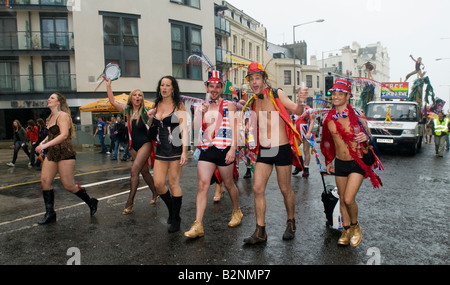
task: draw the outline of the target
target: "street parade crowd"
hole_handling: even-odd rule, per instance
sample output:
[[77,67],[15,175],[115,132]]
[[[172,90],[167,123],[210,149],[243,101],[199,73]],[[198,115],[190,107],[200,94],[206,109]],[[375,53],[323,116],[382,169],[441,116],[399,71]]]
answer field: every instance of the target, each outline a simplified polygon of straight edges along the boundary
[[[198,185],[195,208],[195,218],[189,230],[184,232],[184,236],[191,239],[202,237],[208,232],[208,226],[203,223],[207,202],[207,194],[211,184],[216,184],[215,202],[220,201],[225,187],[231,199],[232,205],[229,227],[238,227],[244,215],[240,209],[239,192],[235,182],[238,174],[237,165],[240,159],[244,161],[247,168],[244,178],[250,178],[253,171],[253,187],[255,214],[255,230],[243,242],[251,245],[267,242],[265,215],[266,205],[265,191],[270,176],[275,168],[279,188],[283,198],[286,212],[286,227],[282,237],[283,241],[294,239],[296,230],[295,214],[295,197],[291,184],[291,175],[301,174],[308,179],[311,155],[317,154],[314,147],[315,135],[313,131],[315,118],[315,110],[306,105],[309,89],[300,87],[296,104],[282,90],[268,86],[268,75],[261,64],[254,62],[249,65],[246,80],[255,95],[240,101],[222,99],[224,84],[221,72],[214,70],[210,71],[205,86],[207,97],[195,108],[192,121],[196,146],[194,158],[197,162]],[[180,232],[183,192],[180,180],[183,168],[188,162],[189,130],[188,124],[189,118],[177,80],[171,76],[163,76],[158,83],[154,108],[147,109],[144,104],[144,93],[137,88],[129,94],[127,105],[115,100],[111,80],[106,80],[107,94],[110,102],[121,115],[117,119],[119,125],[124,127],[113,132],[125,147],[124,161],[130,155],[133,159],[130,176],[130,192],[122,214],[127,215],[133,212],[134,201],[141,175],[153,194],[151,205],[161,198],[168,210],[168,233]],[[328,175],[334,175],[339,197],[339,205],[343,223],[342,232],[337,244],[357,246],[362,242],[362,228],[358,219],[358,206],[355,198],[364,179],[369,178],[374,188],[382,187],[382,181],[373,168],[381,163],[373,149],[372,137],[364,113],[348,104],[352,94],[351,80],[337,79],[331,91],[333,108],[323,115],[320,149],[325,159],[324,170]],[[30,166],[41,166],[41,185],[46,213],[39,224],[48,224],[56,221],[52,183],[55,177],[59,173],[63,187],[87,203],[91,216],[97,212],[98,200],[89,196],[86,190],[74,182],[76,155],[72,142],[75,132],[67,101],[62,94],[55,92],[47,99],[51,114],[46,121],[40,120],[35,124],[31,119],[25,131],[18,121],[14,121],[14,157],[9,166],[14,166],[21,147],[30,159]],[[442,156],[448,139],[449,119],[441,112],[439,118],[429,121],[426,142],[431,142],[427,136],[435,135],[436,155]],[[111,150],[113,159],[117,159],[119,143],[115,143]],[[30,153],[26,143],[29,139],[32,143]],[[102,152],[108,151],[102,142]],[[127,117],[126,125],[121,121]],[[106,123],[99,121],[101,127]],[[104,138],[104,132],[98,136]]]

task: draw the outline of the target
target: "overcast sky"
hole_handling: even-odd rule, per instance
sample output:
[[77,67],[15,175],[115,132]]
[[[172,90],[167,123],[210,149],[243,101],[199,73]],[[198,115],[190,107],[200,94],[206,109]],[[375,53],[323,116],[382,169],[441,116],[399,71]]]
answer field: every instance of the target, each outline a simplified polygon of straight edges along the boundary
[[[411,53],[415,58],[422,57],[426,70],[437,97],[447,100],[446,111],[450,106],[450,2],[446,0],[307,0],[226,0],[231,4],[264,25],[268,32],[268,41],[276,44],[293,43],[293,26],[323,18],[326,22],[308,24],[296,28],[296,40],[305,40],[308,45],[308,57],[315,54],[319,60],[323,51],[338,50],[345,46],[351,46],[352,42],[356,41],[363,47],[380,41],[382,45],[387,48],[390,59],[391,81],[396,82],[404,79],[407,74],[414,70],[414,62],[408,57]],[[409,80],[411,86],[416,77],[412,76]],[[436,61],[437,58],[449,58],[445,60]]]

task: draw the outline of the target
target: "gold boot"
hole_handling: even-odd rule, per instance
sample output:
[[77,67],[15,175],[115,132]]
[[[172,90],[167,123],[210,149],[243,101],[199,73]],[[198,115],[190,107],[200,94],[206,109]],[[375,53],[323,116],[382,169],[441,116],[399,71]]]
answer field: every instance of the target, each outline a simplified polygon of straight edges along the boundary
[[228,224],[229,227],[235,227],[239,226],[243,217],[243,214],[240,209],[236,210],[233,210],[231,219],[229,223]]
[[350,244],[351,232],[351,228],[347,229],[343,228],[342,231],[341,237],[339,239],[337,243],[339,244],[337,245],[342,245],[346,246]]
[[191,238],[203,237],[204,235],[203,225],[200,221],[199,223],[196,219],[190,229],[190,230],[184,233],[184,236]]
[[354,247],[358,246],[361,243],[362,239],[362,229],[358,222],[356,225],[352,225],[351,227],[352,231],[352,235],[350,239],[350,245]]

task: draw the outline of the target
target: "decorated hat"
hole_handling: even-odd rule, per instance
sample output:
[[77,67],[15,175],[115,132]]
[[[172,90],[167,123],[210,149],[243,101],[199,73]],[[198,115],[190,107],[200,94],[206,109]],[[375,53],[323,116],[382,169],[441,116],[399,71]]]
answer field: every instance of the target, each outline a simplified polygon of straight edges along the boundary
[[337,79],[334,84],[332,88],[328,91],[332,92],[336,91],[340,92],[344,92],[349,94],[352,95],[352,85],[350,81],[343,79]]
[[260,73],[265,75],[266,79],[270,78],[269,77],[267,73],[265,71],[262,65],[263,64],[261,64],[257,62],[253,62],[249,65],[248,70],[248,72],[246,77],[245,78],[247,82],[249,81],[249,77],[253,74]]
[[219,83],[223,84],[222,76],[220,71],[214,70],[208,72],[208,79],[205,83],[205,84],[210,83]]

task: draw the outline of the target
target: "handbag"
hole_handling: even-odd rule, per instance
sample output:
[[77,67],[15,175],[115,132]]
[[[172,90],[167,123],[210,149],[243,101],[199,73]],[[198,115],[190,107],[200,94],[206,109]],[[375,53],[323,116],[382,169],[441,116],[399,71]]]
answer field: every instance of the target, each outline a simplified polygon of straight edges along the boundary
[[369,166],[373,165],[374,164],[376,159],[375,160],[375,155],[373,150],[373,146],[372,145],[368,145],[368,147],[364,148],[363,149],[363,155],[362,159],[365,164]]

